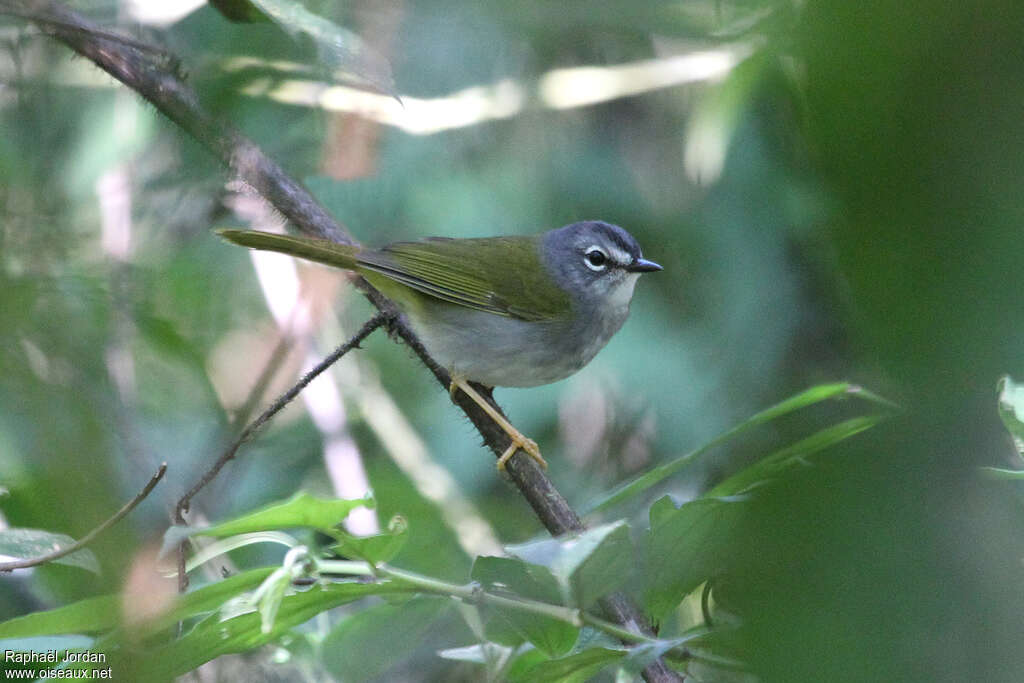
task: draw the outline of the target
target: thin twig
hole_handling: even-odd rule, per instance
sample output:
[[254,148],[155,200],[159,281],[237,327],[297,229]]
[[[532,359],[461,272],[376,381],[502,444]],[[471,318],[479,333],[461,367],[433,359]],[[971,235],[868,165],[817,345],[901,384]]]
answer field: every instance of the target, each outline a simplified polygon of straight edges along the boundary
[[[389,314],[377,313],[363,325],[357,333],[325,358],[278,398],[254,420],[250,422],[214,463],[189,490],[177,502],[174,521],[178,524],[185,524],[184,514],[188,511],[192,498],[214,479],[228,462],[234,458],[241,446],[253,438],[258,431],[275,415],[289,403],[314,379],[347,353],[358,346],[370,334],[388,320]],[[179,589],[184,590],[188,584],[187,576],[183,569],[185,543],[179,549],[178,565],[179,569]]]
[[162,463],[157,471],[141,491],[111,517],[77,541],[51,553],[36,558],[0,563],[0,572],[8,572],[18,569],[33,567],[59,559],[81,549],[90,543],[98,536],[122,519],[144,500],[163,477],[167,468],[166,463]]

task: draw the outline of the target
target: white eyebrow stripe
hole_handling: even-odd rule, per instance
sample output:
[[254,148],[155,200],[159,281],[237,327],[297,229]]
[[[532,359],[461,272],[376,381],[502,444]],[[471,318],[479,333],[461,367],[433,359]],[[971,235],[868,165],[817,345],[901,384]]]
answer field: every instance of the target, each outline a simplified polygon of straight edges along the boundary
[[621,266],[629,265],[633,260],[630,253],[610,244],[606,249],[612,261]]

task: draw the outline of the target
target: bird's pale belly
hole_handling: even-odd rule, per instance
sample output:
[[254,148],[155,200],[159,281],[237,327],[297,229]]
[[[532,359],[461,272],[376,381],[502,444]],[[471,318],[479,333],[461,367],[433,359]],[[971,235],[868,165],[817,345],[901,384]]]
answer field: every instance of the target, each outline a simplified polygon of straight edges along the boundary
[[581,328],[574,329],[565,322],[530,322],[440,302],[432,302],[419,311],[409,314],[410,323],[434,359],[452,373],[488,386],[528,387],[552,383],[570,376],[589,362],[619,328],[628,313],[628,307],[620,314],[600,320],[590,320]]

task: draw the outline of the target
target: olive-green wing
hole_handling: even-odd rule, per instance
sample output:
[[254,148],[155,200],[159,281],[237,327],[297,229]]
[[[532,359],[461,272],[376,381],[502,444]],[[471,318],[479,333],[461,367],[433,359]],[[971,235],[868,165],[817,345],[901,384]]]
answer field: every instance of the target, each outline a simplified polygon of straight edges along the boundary
[[435,238],[414,242],[396,243],[382,249],[365,251],[356,256],[360,266],[391,278],[423,293],[451,303],[495,314],[533,321],[549,320],[566,311],[570,304],[568,296],[553,283],[540,262],[538,237],[498,237],[474,239],[453,239]]

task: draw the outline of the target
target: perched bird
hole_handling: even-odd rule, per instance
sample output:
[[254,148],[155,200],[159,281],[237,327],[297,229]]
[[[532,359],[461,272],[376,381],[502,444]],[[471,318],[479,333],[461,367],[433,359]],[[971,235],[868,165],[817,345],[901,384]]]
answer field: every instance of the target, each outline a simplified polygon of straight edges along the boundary
[[321,239],[245,230],[222,230],[218,233],[229,242],[256,249],[275,251],[358,273],[398,305],[432,357],[452,374],[451,394],[461,389],[482,407],[509,435],[513,443],[498,460],[499,470],[520,447],[546,468],[536,443],[524,436],[470,386],[468,380],[487,386],[529,387],[551,383],[569,377],[588,363],[624,323],[639,274],[663,269],[659,264],[644,258],[636,240],[623,228],[601,221],[581,221],[537,235],[478,238],[429,238],[412,242],[397,242],[376,249],[340,244]]

